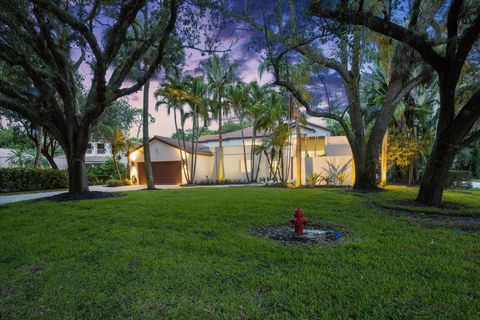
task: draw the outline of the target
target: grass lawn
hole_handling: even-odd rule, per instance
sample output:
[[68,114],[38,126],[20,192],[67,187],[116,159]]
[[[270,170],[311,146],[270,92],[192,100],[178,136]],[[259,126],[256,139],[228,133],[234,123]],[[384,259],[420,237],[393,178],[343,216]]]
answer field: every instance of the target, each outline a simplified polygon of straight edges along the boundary
[[[8,319],[19,318],[93,318],[170,318],[177,319],[200,318],[219,318],[224,319],[247,318],[386,319],[412,318],[480,319],[480,231],[465,231],[456,239],[454,226],[425,224],[422,220],[377,211],[363,202],[374,199],[413,198],[415,190],[397,187],[374,195],[360,195],[337,189],[291,189],[239,187],[235,188],[203,188],[129,192],[122,198],[56,203],[47,201],[9,204],[0,207],[0,318]],[[296,206],[300,206],[309,218],[321,218],[345,226],[350,232],[350,237],[338,246],[285,245],[251,235],[248,229],[260,225],[287,223]],[[447,193],[446,200],[463,204],[473,210],[480,210],[480,191]]]

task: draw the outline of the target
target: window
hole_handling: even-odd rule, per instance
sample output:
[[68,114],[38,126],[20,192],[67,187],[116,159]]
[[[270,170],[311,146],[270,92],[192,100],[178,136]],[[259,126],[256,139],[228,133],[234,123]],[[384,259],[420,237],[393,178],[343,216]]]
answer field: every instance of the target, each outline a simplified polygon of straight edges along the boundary
[[[240,172],[245,172],[245,164],[244,160],[240,160]],[[248,172],[251,172],[251,160],[247,160],[247,168]]]
[[87,147],[86,154],[92,154],[93,150],[93,147],[91,143],[88,143]]
[[105,144],[103,143],[98,143],[97,146],[97,153],[100,154],[105,154],[106,152],[105,148]]

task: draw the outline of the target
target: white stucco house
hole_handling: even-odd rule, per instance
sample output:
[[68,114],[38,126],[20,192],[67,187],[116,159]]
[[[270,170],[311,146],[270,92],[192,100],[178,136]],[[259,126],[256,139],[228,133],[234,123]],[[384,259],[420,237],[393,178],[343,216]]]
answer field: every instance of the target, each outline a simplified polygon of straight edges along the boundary
[[[353,181],[353,165],[351,149],[345,136],[333,136],[330,129],[311,123],[301,126],[302,156],[302,184],[305,184],[306,174],[313,172],[323,174],[334,167],[339,168],[344,167],[345,178],[344,185],[351,185]],[[192,153],[192,142],[188,143],[184,146],[175,139],[155,135],[150,141],[151,156],[153,173],[155,184],[182,184],[186,182],[182,169],[182,163],[181,158],[190,160]],[[224,178],[230,180],[246,180],[244,154],[242,142],[242,135],[241,130],[222,134],[223,143],[224,167]],[[196,182],[207,180],[215,180],[219,162],[218,155],[219,140],[218,135],[207,135],[199,138],[198,146],[193,146],[197,151],[197,162],[195,178]],[[145,184],[143,146],[131,153],[130,158],[132,167],[131,174],[131,179],[134,183]],[[296,181],[296,166],[295,155],[296,135],[293,129],[289,144],[284,148],[284,162],[288,169],[289,181]],[[265,157],[255,154],[255,170],[259,169],[258,179],[268,179],[270,170]],[[253,127],[244,128],[243,134],[246,142],[247,160],[247,171],[251,170],[250,152],[252,143]],[[260,144],[264,136],[269,133],[257,132],[255,145]]]

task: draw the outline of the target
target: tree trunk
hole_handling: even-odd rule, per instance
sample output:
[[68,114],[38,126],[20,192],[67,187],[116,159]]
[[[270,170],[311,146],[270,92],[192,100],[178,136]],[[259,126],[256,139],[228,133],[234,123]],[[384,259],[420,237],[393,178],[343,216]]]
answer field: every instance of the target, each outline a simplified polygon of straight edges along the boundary
[[41,155],[42,155],[41,151],[43,143],[43,128],[42,126],[38,126],[37,134],[36,153],[34,163],[34,168],[39,168],[41,164]]
[[377,189],[377,185],[376,172],[375,167],[378,160],[378,154],[374,157],[368,156],[366,150],[362,152],[356,149],[357,148],[352,148],[354,162],[355,164],[355,180],[354,184],[353,189],[359,191],[371,191]]
[[151,162],[151,156],[149,140],[149,92],[150,80],[147,80],[144,85],[143,89],[143,134],[144,156],[144,165],[145,175],[147,182],[147,190],[154,190],[155,186],[153,178],[153,174]]
[[89,191],[87,173],[85,163],[85,150],[81,150],[77,146],[78,150],[74,150],[73,155],[67,155],[68,164],[69,184],[69,193],[79,194],[88,193]]
[[58,169],[58,167],[54,160],[54,157],[48,153],[45,149],[42,148],[42,153],[45,157],[49,163],[52,168],[54,169]]
[[219,125],[218,129],[219,133],[219,139],[218,156],[219,162],[218,160],[217,178],[217,182],[221,184],[224,180],[223,163],[223,149],[222,128],[222,115],[221,96],[221,92],[220,90],[219,97],[218,105],[219,111],[218,109],[219,114],[218,117]]
[[419,193],[417,197],[416,201],[426,205],[439,205],[441,202],[449,169],[453,163],[455,156],[459,149],[457,143],[452,139],[448,139],[448,135],[446,134],[438,137],[428,161],[420,185]]
[[[241,125],[240,131],[241,129],[242,145],[243,149],[244,163],[246,177],[246,181],[249,182],[250,180],[248,169],[247,162],[246,150],[244,133],[243,122],[243,117],[240,117],[240,127]],[[251,172],[250,176],[252,175],[253,171],[253,167],[251,167]],[[252,161],[251,164],[253,165]]]
[[130,158],[130,154],[129,150],[126,154],[127,161],[126,168],[126,178],[130,180],[131,178],[131,165]]
[[113,160],[117,174],[118,177],[121,182],[122,178],[121,174],[119,170],[118,161],[115,154],[113,154]]
[[296,187],[300,187],[302,179],[301,174],[301,160],[302,162],[301,155],[301,133],[300,129],[299,120],[297,116],[295,120],[296,130]]

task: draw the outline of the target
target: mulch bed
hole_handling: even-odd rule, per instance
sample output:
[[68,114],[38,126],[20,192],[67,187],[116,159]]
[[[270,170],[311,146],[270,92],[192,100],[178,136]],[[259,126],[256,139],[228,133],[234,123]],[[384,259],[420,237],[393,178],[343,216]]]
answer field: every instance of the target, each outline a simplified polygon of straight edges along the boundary
[[113,192],[108,192],[93,191],[83,194],[63,193],[49,197],[33,200],[36,201],[42,201],[46,200],[56,202],[72,201],[85,200],[99,199],[112,198],[121,197],[125,196],[125,194]]
[[[405,216],[409,217],[416,218],[427,223],[432,223],[428,226],[443,225],[453,225],[465,231],[472,230],[480,230],[480,216],[473,216],[451,215],[441,214],[425,213],[405,210],[398,208],[391,208],[375,204],[368,202],[369,206],[378,210],[384,213],[393,215],[398,216]],[[406,202],[415,202],[409,200],[401,201],[396,201],[395,203],[401,205],[405,205]],[[460,205],[455,204],[452,206],[461,207]],[[449,209],[453,209],[450,206]],[[460,210],[462,209],[458,208]]]
[[305,228],[305,232],[312,229],[326,231],[326,232],[317,236],[298,236],[294,233],[294,229],[293,225],[272,225],[261,227],[251,229],[251,232],[255,235],[272,240],[281,242],[285,244],[293,243],[291,244],[320,245],[335,245],[344,241],[348,236],[348,232],[344,227],[336,225],[320,220],[313,221],[309,221]]
[[[431,207],[423,205],[413,200],[395,200],[391,202],[398,205],[405,206],[419,208],[431,208]],[[435,208],[451,210],[459,210],[464,209],[464,206],[462,205],[445,202],[442,202],[440,205],[432,207]]]

